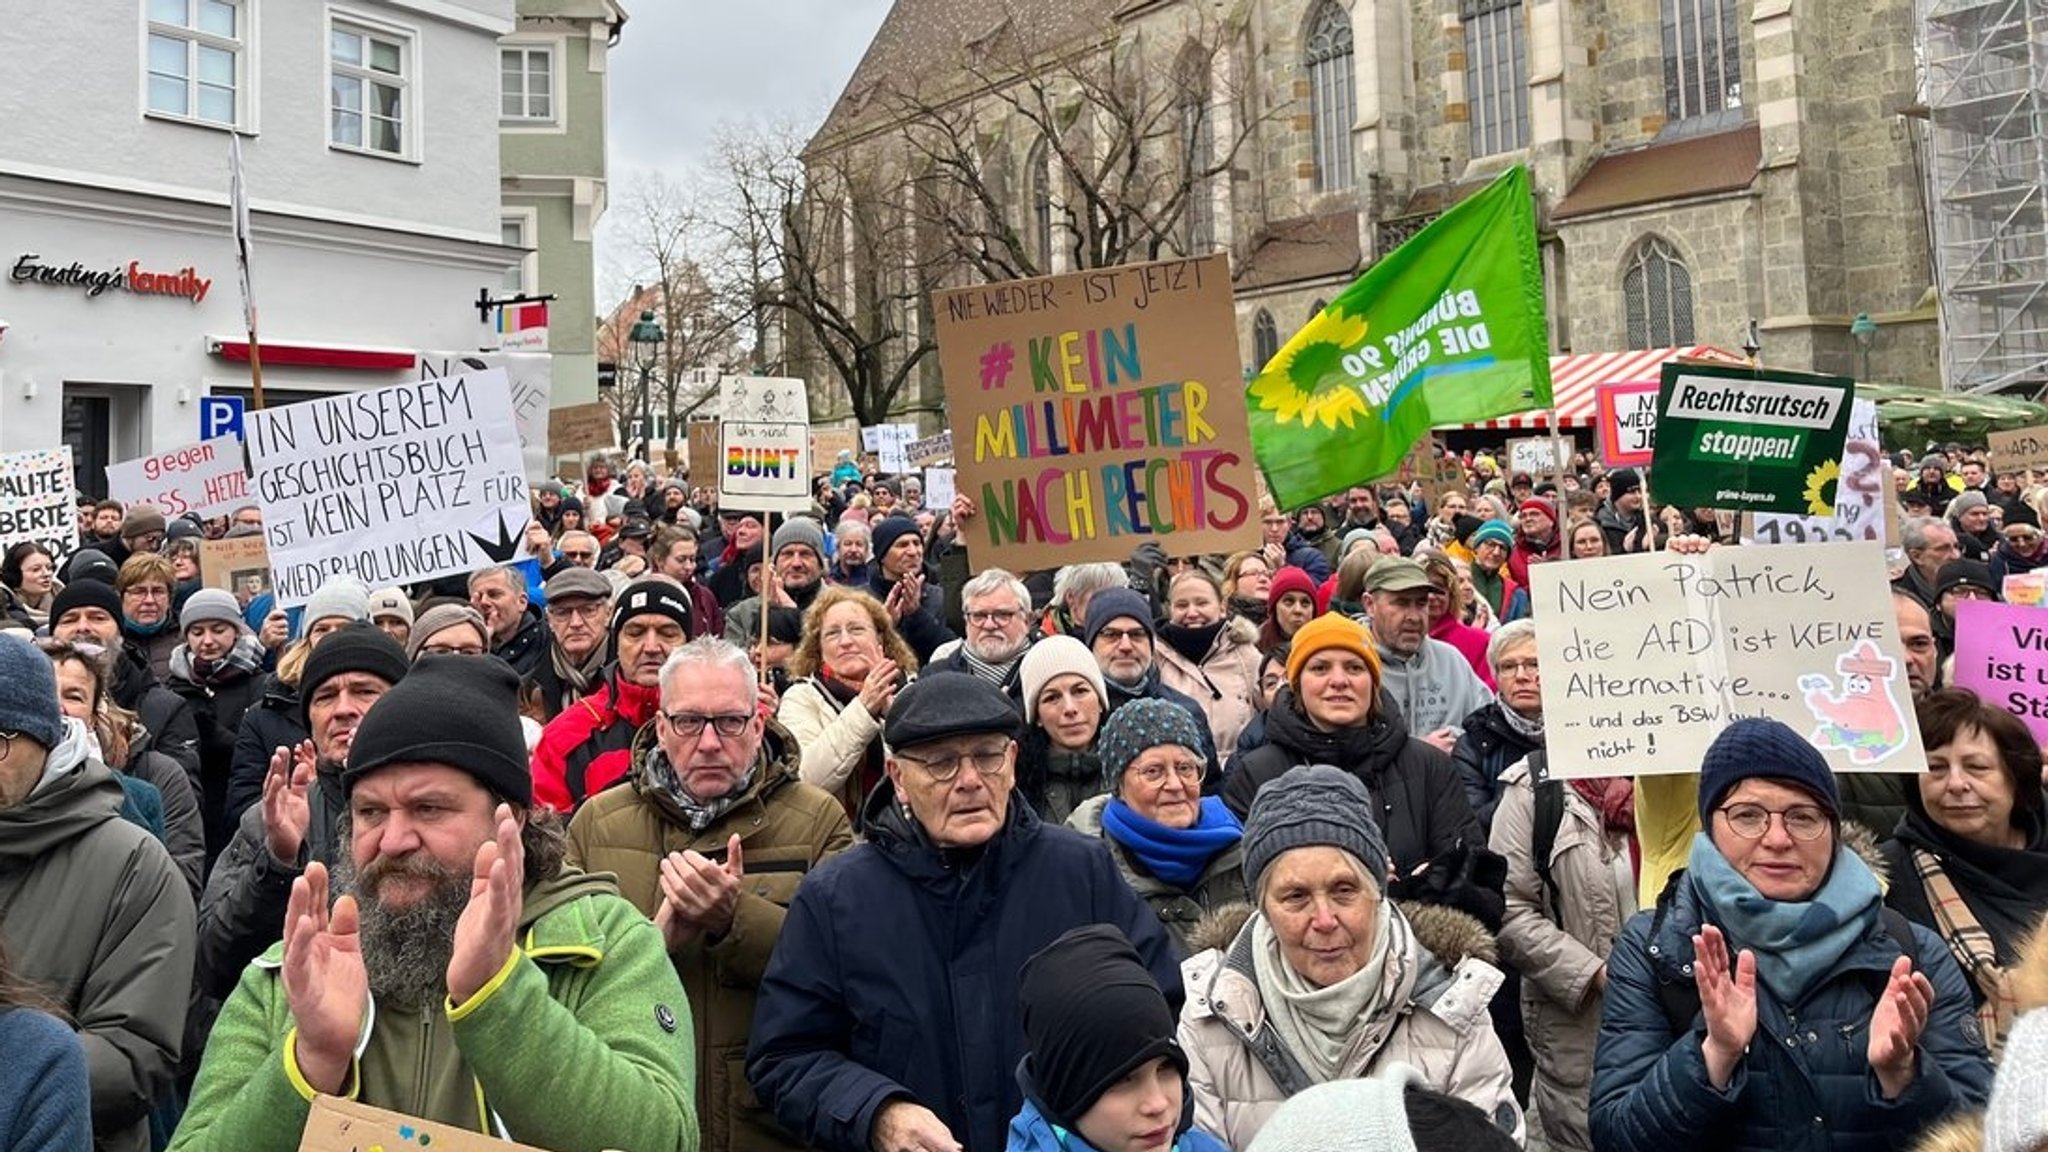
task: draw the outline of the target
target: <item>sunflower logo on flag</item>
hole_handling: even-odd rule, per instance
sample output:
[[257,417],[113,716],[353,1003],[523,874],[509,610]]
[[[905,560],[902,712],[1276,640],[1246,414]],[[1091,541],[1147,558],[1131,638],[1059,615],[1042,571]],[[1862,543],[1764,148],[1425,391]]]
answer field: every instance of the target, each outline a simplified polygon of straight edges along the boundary
[[1817,516],[1833,516],[1841,472],[1839,461],[1830,459],[1818,466],[1808,475],[1803,493],[1810,514]]
[[1251,384],[1246,395],[1263,411],[1273,413],[1278,425],[1298,422],[1306,428],[1319,424],[1328,429],[1355,427],[1358,418],[1368,414],[1367,404],[1343,364],[1345,356],[1365,345],[1370,327],[1364,317],[1338,313],[1333,304],[1299,333]]

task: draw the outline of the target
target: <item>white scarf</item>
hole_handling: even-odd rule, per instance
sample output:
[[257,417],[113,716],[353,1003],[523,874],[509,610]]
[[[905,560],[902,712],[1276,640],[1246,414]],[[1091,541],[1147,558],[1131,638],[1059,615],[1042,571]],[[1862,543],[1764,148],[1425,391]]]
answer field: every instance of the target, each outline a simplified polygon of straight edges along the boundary
[[1404,983],[1400,970],[1409,954],[1406,922],[1383,897],[1379,903],[1371,953],[1358,972],[1332,985],[1319,988],[1294,970],[1285,958],[1277,935],[1263,912],[1254,917],[1253,971],[1267,1016],[1285,1047],[1317,1083],[1358,1075],[1369,1052],[1358,1051],[1374,1030],[1363,1025],[1384,1013]]

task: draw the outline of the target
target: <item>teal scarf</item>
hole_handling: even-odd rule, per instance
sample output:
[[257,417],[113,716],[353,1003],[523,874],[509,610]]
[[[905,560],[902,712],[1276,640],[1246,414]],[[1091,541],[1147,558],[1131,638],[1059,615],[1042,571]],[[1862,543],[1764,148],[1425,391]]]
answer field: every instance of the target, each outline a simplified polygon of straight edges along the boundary
[[1827,879],[1807,902],[1776,901],[1763,896],[1722,855],[1705,832],[1696,835],[1687,870],[1697,895],[1711,914],[1710,919],[1727,933],[1731,950],[1748,949],[1754,954],[1758,980],[1783,1007],[1793,1007],[1834,969],[1844,955],[1872,930],[1880,913],[1882,893],[1873,872],[1853,851],[1839,846]]

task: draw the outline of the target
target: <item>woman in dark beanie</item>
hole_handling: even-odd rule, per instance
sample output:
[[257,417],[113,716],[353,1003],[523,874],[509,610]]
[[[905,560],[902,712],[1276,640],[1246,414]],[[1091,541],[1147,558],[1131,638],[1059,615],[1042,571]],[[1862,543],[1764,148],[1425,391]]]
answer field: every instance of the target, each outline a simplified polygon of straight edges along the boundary
[[1792,728],[1772,719],[1741,719],[1724,728],[1704,757],[1697,791],[1701,825],[1685,870],[1673,876],[1655,907],[1634,916],[1608,959],[1605,1001],[1591,1094],[1592,1144],[1604,1152],[1666,1152],[1675,1148],[1856,1150],[1900,1148],[1949,1111],[1983,1106],[1992,1076],[1967,982],[1939,938],[1884,909],[1878,879],[1860,857],[1841,843],[1840,791],[1825,758]]
[[1126,703],[1103,727],[1099,745],[1103,779],[1110,792],[1087,801],[1066,821],[1071,828],[1105,839],[1127,884],[1157,913],[1184,956],[1190,952],[1190,938],[1203,916],[1246,897],[1239,845],[1243,827],[1218,796],[1201,796],[1204,759],[1200,734],[1193,719],[1179,706],[1162,700],[1142,699]]
[[1176,1021],[1165,997],[1126,938],[1112,926],[1098,924],[1072,929],[1026,961],[1020,972],[1019,999],[1028,1051],[1017,1072],[1026,1099],[1007,1132],[1006,1152],[1227,1152],[1221,1141],[1193,1127],[1193,1098],[1187,1087],[1188,1058],[1175,1039]]
[[1969,980],[1989,1049],[1996,1058],[2016,1015],[2010,976],[2026,937],[2048,910],[2048,830],[2044,830],[2040,751],[2025,723],[1966,689],[1941,689],[1928,694],[1916,707],[1929,769],[1907,793],[1908,810],[1892,837],[1881,846],[1889,874],[1888,905],[1941,937]]

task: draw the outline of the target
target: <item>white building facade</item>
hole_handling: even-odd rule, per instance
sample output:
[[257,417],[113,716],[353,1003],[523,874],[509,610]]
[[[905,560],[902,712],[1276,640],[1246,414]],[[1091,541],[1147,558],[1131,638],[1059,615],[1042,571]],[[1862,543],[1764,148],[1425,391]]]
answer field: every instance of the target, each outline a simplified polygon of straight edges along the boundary
[[201,396],[249,394],[247,340],[228,211],[229,133],[240,133],[254,244],[253,273],[268,405],[409,380],[416,351],[476,349],[496,342],[476,303],[482,290],[495,294],[524,253],[500,242],[498,38],[514,29],[513,0],[78,0],[58,19],[0,21],[0,323],[0,451],[71,445],[82,491],[103,491],[103,465],[198,439]]

